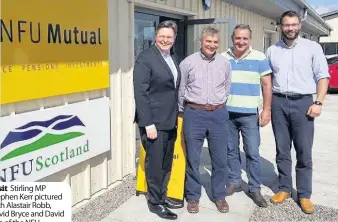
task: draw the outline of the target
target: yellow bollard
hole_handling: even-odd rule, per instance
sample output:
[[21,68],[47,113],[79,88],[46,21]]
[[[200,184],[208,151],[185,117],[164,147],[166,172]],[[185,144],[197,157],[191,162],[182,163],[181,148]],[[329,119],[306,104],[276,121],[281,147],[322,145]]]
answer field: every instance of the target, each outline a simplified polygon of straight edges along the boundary
[[[183,118],[178,116],[177,138],[175,143],[173,161],[172,169],[168,185],[167,196],[170,198],[177,200],[182,200],[183,202],[184,196],[185,175],[186,165],[186,158],[185,147],[182,128],[183,128]],[[138,170],[137,175],[136,194],[145,193],[147,192],[147,186],[145,178],[145,172],[144,167],[145,155],[146,153],[141,142],[140,147],[140,152]]]

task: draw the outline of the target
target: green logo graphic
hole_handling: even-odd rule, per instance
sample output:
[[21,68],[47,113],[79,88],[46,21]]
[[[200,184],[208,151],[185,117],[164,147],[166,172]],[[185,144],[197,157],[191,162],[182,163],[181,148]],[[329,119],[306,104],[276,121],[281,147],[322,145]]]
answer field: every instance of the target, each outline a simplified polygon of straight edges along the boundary
[[9,132],[5,139],[0,145],[0,151],[7,147],[12,146],[15,144],[20,144],[19,146],[0,158],[0,161],[4,161],[10,159],[53,145],[69,140],[85,135],[81,131],[85,126],[81,120],[77,116],[71,115],[59,115],[50,120],[44,121],[35,121],[28,123]]

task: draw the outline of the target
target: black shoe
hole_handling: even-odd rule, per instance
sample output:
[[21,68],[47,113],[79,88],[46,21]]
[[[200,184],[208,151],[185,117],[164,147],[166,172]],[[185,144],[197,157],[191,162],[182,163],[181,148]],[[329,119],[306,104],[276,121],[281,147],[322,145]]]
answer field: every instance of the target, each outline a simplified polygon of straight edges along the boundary
[[165,206],[168,208],[172,209],[176,209],[183,208],[184,206],[184,201],[177,201],[170,198],[166,198],[165,201]]
[[230,184],[226,186],[226,195],[229,196],[233,195],[235,192],[241,192],[242,190],[241,185],[231,184]]
[[267,202],[263,196],[262,196],[260,192],[249,192],[249,195],[257,206],[265,208],[268,206]]
[[164,219],[172,220],[176,220],[178,215],[172,212],[164,205],[156,205],[148,204],[148,205],[150,212],[157,214],[160,217]]

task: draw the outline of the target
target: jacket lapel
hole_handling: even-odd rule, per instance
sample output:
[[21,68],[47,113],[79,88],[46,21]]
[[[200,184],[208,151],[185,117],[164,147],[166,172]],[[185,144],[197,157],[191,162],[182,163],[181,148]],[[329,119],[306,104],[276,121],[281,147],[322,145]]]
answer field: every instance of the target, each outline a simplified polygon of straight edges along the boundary
[[170,75],[173,85],[174,83],[174,78],[173,73],[172,73],[170,68],[167,63],[164,59],[159,50],[155,45],[153,45],[153,49],[155,53],[157,58],[159,59],[162,64],[166,69]]
[[175,66],[177,70],[177,77],[176,88],[177,90],[180,83],[181,78],[181,74],[179,66],[177,62],[178,60],[176,55],[172,54],[172,58],[174,62]]

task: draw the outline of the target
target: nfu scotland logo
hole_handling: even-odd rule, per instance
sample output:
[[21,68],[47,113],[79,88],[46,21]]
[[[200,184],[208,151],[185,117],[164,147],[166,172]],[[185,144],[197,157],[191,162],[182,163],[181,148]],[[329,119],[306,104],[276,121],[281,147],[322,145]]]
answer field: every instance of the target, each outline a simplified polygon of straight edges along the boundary
[[[83,154],[89,151],[89,143],[88,139],[84,138],[83,142],[79,145],[79,140],[72,142],[71,140],[85,136],[85,131],[86,127],[82,121],[75,115],[59,115],[51,119],[44,121],[32,121],[11,131],[0,144],[0,181],[5,182],[9,182],[17,179],[17,177],[28,176],[35,172],[53,167],[57,167],[61,163],[68,161],[72,158]],[[1,168],[5,165],[9,167]],[[70,147],[72,145],[75,147]]]

